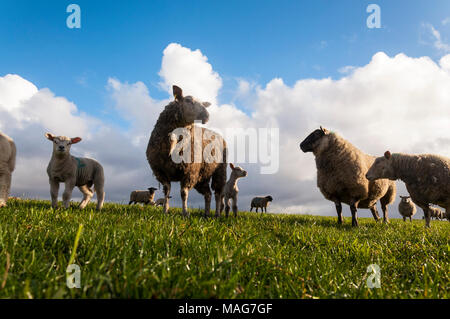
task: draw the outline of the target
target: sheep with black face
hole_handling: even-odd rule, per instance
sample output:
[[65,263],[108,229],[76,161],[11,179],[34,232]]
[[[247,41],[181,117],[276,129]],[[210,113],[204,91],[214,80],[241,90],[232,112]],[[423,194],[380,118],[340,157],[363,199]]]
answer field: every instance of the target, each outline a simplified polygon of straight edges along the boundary
[[369,208],[375,220],[378,221],[379,217],[376,206],[377,201],[380,200],[382,209],[384,214],[384,222],[389,222],[387,205],[394,201],[396,190],[395,183],[385,179],[369,182],[364,176],[376,158],[366,154],[347,141],[337,134],[321,127],[313,132],[300,144],[301,150],[306,153],[310,152],[314,153],[317,170],[317,185],[325,198],[335,203],[338,216],[338,224],[343,224],[342,211],[342,203],[347,203],[350,207],[352,215],[352,226],[358,226],[357,213],[358,208]]

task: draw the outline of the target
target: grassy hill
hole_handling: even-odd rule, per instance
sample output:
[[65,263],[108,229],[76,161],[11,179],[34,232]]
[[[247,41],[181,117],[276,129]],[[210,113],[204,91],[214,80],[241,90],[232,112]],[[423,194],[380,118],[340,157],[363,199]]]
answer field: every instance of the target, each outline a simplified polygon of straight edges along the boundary
[[[160,208],[106,204],[102,213],[95,212],[93,204],[83,211],[76,209],[52,211],[49,201],[9,201],[9,206],[0,210],[0,298],[185,298],[449,298],[450,268],[450,223],[446,221],[432,221],[432,229],[425,229],[423,220],[404,223],[400,220],[393,220],[390,225],[376,224],[372,219],[361,218],[359,229],[351,229],[349,216],[345,220],[345,226],[337,226],[336,218],[295,215],[264,215],[252,213],[240,213],[238,218],[203,219],[198,211],[193,211],[190,218],[183,218],[177,208],[167,217]],[[72,256],[81,269],[81,289],[66,288],[66,269]],[[367,268],[371,264],[379,264],[381,271],[381,289],[366,288]],[[81,223],[83,225],[76,252],[73,247]]]

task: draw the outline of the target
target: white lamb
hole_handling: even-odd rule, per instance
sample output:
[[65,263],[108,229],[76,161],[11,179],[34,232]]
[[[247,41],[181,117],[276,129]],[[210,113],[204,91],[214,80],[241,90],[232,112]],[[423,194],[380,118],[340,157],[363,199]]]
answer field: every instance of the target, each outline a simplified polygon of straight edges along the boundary
[[88,158],[78,158],[70,155],[70,151],[71,145],[81,141],[81,137],[70,138],[63,136],[55,136],[47,132],[45,135],[47,139],[53,142],[53,152],[47,170],[49,178],[51,198],[52,198],[52,207],[57,208],[58,204],[58,200],[59,183],[65,183],[65,189],[63,195],[63,204],[65,208],[69,207],[73,189],[76,185],[83,194],[83,199],[79,206],[82,210],[89,202],[93,195],[91,188],[93,184],[97,195],[97,210],[102,210],[105,195],[104,190],[104,174],[103,167],[95,160]]
[[[236,218],[238,209],[237,204],[237,199],[239,190],[237,185],[238,179],[247,176],[247,171],[238,166],[235,167],[231,162],[230,167],[232,170],[230,177],[226,184],[224,188],[224,192],[225,210],[226,217],[228,217],[230,209],[230,199],[232,202],[232,208]],[[221,206],[221,212],[223,207],[223,203]]]
[[16,147],[14,142],[11,138],[4,134],[0,132],[0,207],[5,207],[8,199],[11,185],[12,172],[13,172],[15,167],[16,151]]

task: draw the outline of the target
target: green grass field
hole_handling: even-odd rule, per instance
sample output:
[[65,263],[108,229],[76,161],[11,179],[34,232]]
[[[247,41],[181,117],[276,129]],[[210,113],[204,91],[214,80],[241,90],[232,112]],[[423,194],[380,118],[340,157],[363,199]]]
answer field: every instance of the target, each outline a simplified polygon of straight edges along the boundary
[[[53,211],[47,201],[19,201],[9,201],[9,206],[0,210],[0,298],[269,298],[449,298],[450,268],[450,223],[446,221],[432,221],[432,229],[425,229],[422,219],[411,223],[393,219],[390,225],[377,224],[370,218],[360,218],[360,227],[353,230],[349,216],[344,220],[344,226],[337,226],[336,218],[299,215],[264,215],[252,213],[240,213],[238,218],[203,219],[199,211],[193,211],[190,218],[183,218],[177,209],[172,210],[169,216],[164,215],[161,208],[106,204],[102,212],[95,212],[93,203],[84,212],[77,209]],[[81,289],[66,288],[66,270],[72,254],[81,271]],[[368,274],[366,270],[369,264],[378,264],[381,269],[381,288],[367,289],[366,284]],[[83,226],[77,249],[73,251],[75,239],[81,223]]]

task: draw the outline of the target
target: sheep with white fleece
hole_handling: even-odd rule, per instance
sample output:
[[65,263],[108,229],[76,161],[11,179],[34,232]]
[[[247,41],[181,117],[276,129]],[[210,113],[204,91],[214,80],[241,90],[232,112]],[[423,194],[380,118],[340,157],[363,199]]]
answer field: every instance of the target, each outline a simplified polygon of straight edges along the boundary
[[12,173],[15,167],[16,153],[16,147],[14,141],[8,136],[0,132],[0,207],[6,206],[10,190],[11,184]]

